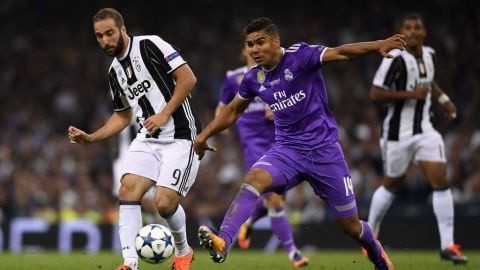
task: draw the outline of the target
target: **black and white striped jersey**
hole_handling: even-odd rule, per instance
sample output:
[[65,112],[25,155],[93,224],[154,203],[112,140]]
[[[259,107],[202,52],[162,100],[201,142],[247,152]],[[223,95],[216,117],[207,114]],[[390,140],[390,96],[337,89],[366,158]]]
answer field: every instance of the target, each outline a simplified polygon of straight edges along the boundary
[[179,67],[186,63],[177,50],[158,36],[153,35],[149,36],[136,36],[130,37],[130,41],[125,55],[120,58],[114,58],[109,70],[109,83],[113,100],[113,110],[120,111],[131,107],[140,127],[136,138],[140,140],[150,139],[167,142],[179,139],[194,140],[200,129],[200,123],[193,108],[191,94],[172,115],[167,123],[151,136],[143,125],[144,120],[157,113],[161,112],[173,95],[175,84],[172,72]]
[[[422,57],[418,58],[405,50],[403,51],[395,50],[391,52],[394,58],[384,58],[374,77],[373,85],[384,89],[387,91],[412,91],[419,86],[429,87],[434,83],[435,63],[435,53],[433,49],[424,45],[422,48]],[[434,130],[430,118],[431,92],[429,92],[425,100],[407,99],[388,103],[388,111],[383,121],[382,132],[382,138],[392,141],[397,141],[418,134]]]

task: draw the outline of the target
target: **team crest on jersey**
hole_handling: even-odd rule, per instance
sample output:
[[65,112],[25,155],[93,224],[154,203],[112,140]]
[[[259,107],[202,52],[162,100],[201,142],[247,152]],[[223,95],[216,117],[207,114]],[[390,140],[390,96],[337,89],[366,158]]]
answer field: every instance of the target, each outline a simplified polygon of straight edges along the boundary
[[284,72],[285,80],[290,81],[293,79],[293,74],[287,67]]
[[123,71],[119,70],[118,69],[117,74],[121,81],[121,84],[124,84],[126,80],[125,79],[123,76],[122,72]]
[[138,57],[135,57],[134,61],[135,67],[138,73],[139,72],[141,71],[140,61],[139,63]]
[[265,80],[265,74],[263,70],[261,70],[257,72],[257,80],[261,85]]

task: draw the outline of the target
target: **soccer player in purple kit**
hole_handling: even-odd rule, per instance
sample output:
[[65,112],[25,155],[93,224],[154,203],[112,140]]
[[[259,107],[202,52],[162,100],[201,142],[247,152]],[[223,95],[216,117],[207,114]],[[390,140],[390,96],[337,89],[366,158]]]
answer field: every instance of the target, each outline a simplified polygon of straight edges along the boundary
[[[268,214],[273,232],[280,240],[282,245],[294,267],[302,267],[308,265],[308,258],[302,255],[294,243],[292,229],[285,214],[284,207],[284,197],[273,192],[267,192],[261,196],[255,204],[255,208],[251,216],[242,226],[238,235],[238,244],[243,249],[248,249],[253,225],[259,219]],[[265,103],[257,96],[249,105],[242,116],[237,121],[237,128],[240,142],[242,149],[245,168],[250,169],[257,160],[263,155],[273,146],[275,137],[273,118],[273,113],[266,103]],[[241,82],[245,74],[255,63],[248,53],[245,45],[242,50],[242,56],[245,60],[246,66],[240,67],[232,71],[228,71],[221,90],[220,101],[215,114],[219,115],[226,105],[232,101],[237,94]]]
[[275,144],[266,154],[255,163],[245,177],[245,181],[226,214],[218,234],[206,226],[200,226],[198,233],[201,246],[208,250],[213,261],[220,263],[226,259],[227,251],[240,227],[250,216],[260,195],[269,191],[283,193],[303,181],[307,181],[312,187],[317,195],[325,200],[343,231],[367,250],[369,258],[378,270],[393,269],[393,265],[380,244],[375,238],[368,224],[359,220],[352,183],[342,150],[338,142],[338,133],[335,120],[328,107],[326,90],[323,77],[320,71],[326,62],[345,61],[374,52],[379,52],[385,57],[392,57],[387,53],[393,49],[404,49],[405,43],[403,36],[396,35],[384,40],[349,44],[331,48],[303,43],[297,43],[284,50],[280,45],[279,33],[274,23],[269,18],[259,18],[251,21],[244,29],[248,51],[256,63],[246,74],[240,86],[238,95],[223,110],[198,136],[194,143],[194,149],[201,159],[207,150],[217,151],[206,143],[207,139],[228,127],[242,114],[254,97],[258,96],[269,105],[274,114],[275,134]]

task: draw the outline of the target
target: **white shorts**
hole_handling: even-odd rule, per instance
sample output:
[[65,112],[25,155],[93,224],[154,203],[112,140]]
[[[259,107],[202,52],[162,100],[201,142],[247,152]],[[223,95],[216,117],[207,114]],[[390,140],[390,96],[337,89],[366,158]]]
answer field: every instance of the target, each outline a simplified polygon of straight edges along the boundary
[[[125,154],[114,160],[112,167],[113,167],[113,181],[112,194],[116,197],[118,198],[119,194],[119,190],[121,185],[121,180],[123,176],[122,169],[122,164],[126,161],[124,161],[127,155]],[[155,187],[151,187],[145,194],[143,198],[148,199],[154,199],[155,193]]]
[[397,141],[387,141],[383,139],[380,140],[384,168],[384,172],[387,177],[399,177],[405,175],[409,165],[412,160],[415,162],[421,161],[440,162],[446,163],[445,149],[443,140],[440,134],[436,131],[426,133],[418,134],[408,138]]
[[185,196],[195,181],[199,166],[199,161],[198,156],[194,151],[192,141],[177,139],[170,143],[166,143],[147,141],[140,141],[135,139],[131,144],[125,159],[123,159],[122,170],[122,175],[129,173],[142,176],[150,179],[156,182],[158,186],[165,187],[177,191],[180,195]]

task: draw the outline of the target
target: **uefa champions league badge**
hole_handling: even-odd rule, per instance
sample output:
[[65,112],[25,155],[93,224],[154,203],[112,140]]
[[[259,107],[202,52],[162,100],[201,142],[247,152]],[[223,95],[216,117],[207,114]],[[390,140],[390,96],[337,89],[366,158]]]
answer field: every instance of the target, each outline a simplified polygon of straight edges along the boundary
[[287,67],[284,72],[285,80],[290,81],[293,79],[293,74]]
[[263,70],[259,70],[257,73],[257,80],[261,85],[265,80],[265,74]]

